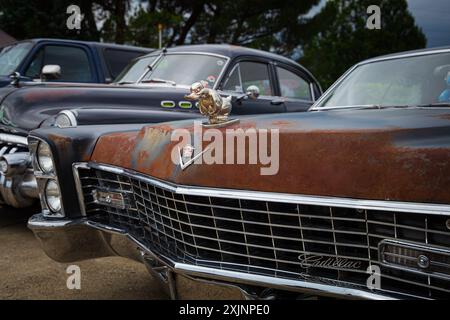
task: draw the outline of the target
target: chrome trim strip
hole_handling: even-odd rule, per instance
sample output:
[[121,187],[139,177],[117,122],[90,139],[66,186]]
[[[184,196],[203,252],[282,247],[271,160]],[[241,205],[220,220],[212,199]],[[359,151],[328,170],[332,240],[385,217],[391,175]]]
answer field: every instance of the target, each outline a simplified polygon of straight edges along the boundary
[[316,99],[314,88],[314,85],[311,81],[309,85],[312,100],[313,102],[317,100]]
[[[384,258],[385,256],[385,247],[388,245],[400,247],[407,249],[411,249],[419,251],[424,251],[427,253],[432,253],[436,254],[443,255],[450,257],[450,250],[446,248],[433,245],[428,245],[411,242],[403,240],[391,239],[384,239],[378,243],[378,253],[379,251],[378,259],[380,264],[386,267],[392,268],[398,270],[404,271],[406,270],[410,272],[424,276],[433,276],[437,278],[443,279],[448,281],[450,278],[450,274],[444,274],[436,272],[428,272],[425,270],[421,270],[417,269],[407,266],[386,261]],[[403,256],[407,257],[409,255],[406,254]],[[450,267],[447,264],[446,268]]]
[[59,126],[61,125],[57,125],[58,128],[72,128],[77,127],[77,119],[75,113],[70,110],[61,110],[57,115],[55,119],[57,118],[59,114],[61,114],[65,115],[69,118],[70,124],[71,122],[70,126],[64,127]]
[[9,134],[4,133],[0,133],[0,142],[4,142],[8,143],[19,144],[24,146],[28,146],[28,142],[27,137],[25,137]]
[[359,66],[375,62],[398,59],[402,58],[429,55],[450,52],[450,49],[437,49],[435,50],[428,50],[424,52],[407,53],[399,55],[393,56],[374,58],[360,62],[351,67],[328,88],[321,96],[311,107],[308,111],[319,111],[323,109],[317,106],[323,100],[328,97],[328,96],[334,89],[337,86],[346,78],[349,73]]
[[377,300],[397,300],[397,299],[383,295],[357,289],[335,286],[299,280],[294,280],[264,276],[260,275],[212,268],[185,264],[181,263],[176,263],[174,267],[174,271],[193,276],[205,277],[209,279],[224,280],[231,280],[241,283],[249,283],[260,286],[269,285],[285,289],[308,289],[324,295],[331,294],[341,296]]
[[[167,108],[174,108],[176,105],[175,101],[167,100],[162,100],[160,104],[162,106],[160,107]],[[170,106],[168,105],[169,103],[170,105]]]
[[[192,102],[190,101],[182,100],[178,102],[178,106],[181,108],[186,109],[191,109],[192,107]],[[183,106],[183,104],[187,105],[188,106]]]
[[72,169],[74,177],[76,190],[78,195],[78,199],[81,213],[82,216],[86,216],[85,204],[84,195],[81,184],[81,182],[78,170],[79,168],[88,169],[87,163],[80,163],[72,165]]
[[[104,164],[91,163],[74,163],[73,166],[74,173],[79,167],[99,169],[128,176],[147,182],[159,187],[178,194],[215,197],[250,200],[268,201],[323,206],[340,207],[358,209],[373,210],[416,213],[443,215],[450,215],[450,205],[442,204],[436,204],[405,202],[381,200],[369,200],[349,198],[341,198],[325,196],[317,196],[267,192],[257,191],[209,188],[194,186],[177,185],[172,183],[163,181],[131,170]],[[76,188],[81,195],[79,198],[82,202],[82,193],[81,186]],[[80,185],[79,179],[76,183]]]

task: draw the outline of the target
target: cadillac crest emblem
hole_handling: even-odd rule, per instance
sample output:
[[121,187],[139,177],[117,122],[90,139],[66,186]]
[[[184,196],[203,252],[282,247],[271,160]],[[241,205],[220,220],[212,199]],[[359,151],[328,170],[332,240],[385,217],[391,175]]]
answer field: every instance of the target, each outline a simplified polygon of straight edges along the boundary
[[206,148],[201,152],[194,156],[194,152],[195,148],[191,145],[187,144],[182,149],[178,148],[179,156],[179,164],[182,170],[183,170],[193,163],[198,158],[205,152],[210,148],[208,147]]

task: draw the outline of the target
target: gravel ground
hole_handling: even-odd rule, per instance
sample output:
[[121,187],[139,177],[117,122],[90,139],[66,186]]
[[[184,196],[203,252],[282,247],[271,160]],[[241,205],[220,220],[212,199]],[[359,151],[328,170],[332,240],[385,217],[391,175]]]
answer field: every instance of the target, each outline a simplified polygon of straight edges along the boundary
[[68,275],[66,271],[68,264],[58,263],[48,258],[40,248],[38,242],[26,225],[29,213],[17,210],[6,210],[0,207],[0,299],[164,299],[168,298],[157,287],[143,265],[130,260],[118,257],[103,258],[75,263],[81,268],[81,290],[68,290],[66,284]]

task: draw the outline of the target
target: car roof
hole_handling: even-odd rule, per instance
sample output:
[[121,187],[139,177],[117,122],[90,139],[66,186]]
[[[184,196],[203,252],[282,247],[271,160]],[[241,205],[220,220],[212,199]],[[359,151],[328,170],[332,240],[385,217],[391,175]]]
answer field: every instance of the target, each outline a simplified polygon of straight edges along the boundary
[[386,60],[417,55],[423,55],[435,53],[439,53],[443,52],[450,51],[450,46],[444,46],[440,47],[428,48],[422,49],[405,51],[388,54],[375,57],[359,62],[358,65],[372,62],[382,60]]
[[247,55],[264,57],[292,63],[293,61],[280,55],[261,50],[234,45],[226,44],[201,44],[199,45],[184,45],[175,47],[167,48],[168,52],[181,52],[185,51],[190,52],[195,52],[197,51],[204,52],[204,51],[217,54],[226,56],[232,58],[239,56],[243,56]]
[[[278,61],[301,69],[311,77],[314,81],[318,83],[314,76],[304,67],[293,60],[277,54],[261,50],[234,45],[228,44],[201,44],[197,45],[185,45],[167,48],[167,52],[171,53],[180,52],[193,52],[210,53],[225,56],[231,59],[242,56],[255,56]],[[154,54],[160,50],[151,53]]]
[[81,44],[93,46],[101,48],[122,49],[122,50],[139,51],[149,53],[154,51],[155,49],[141,47],[128,45],[122,45],[109,43],[105,43],[92,41],[88,41],[74,40],[66,39],[44,38],[33,38],[35,39],[30,39],[19,41],[17,42],[23,42],[30,41],[35,43],[47,41],[51,42],[64,43]]

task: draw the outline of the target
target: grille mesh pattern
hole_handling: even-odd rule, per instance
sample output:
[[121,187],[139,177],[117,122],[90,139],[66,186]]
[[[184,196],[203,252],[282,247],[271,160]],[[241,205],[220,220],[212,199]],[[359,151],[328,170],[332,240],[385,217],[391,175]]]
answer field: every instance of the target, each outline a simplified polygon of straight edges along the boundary
[[[79,169],[79,173],[87,214],[92,219],[125,230],[145,244],[175,261],[251,273],[294,279],[312,279],[324,281],[340,281],[365,287],[368,276],[366,269],[371,265],[378,265],[378,243],[384,239],[395,239],[450,248],[450,233],[445,224],[447,217],[434,215],[366,210],[272,202],[177,194],[136,178],[95,169]],[[432,298],[450,298],[450,281],[433,276],[381,267],[381,290]],[[95,189],[122,192],[127,209],[120,209],[95,203],[91,193]]]

